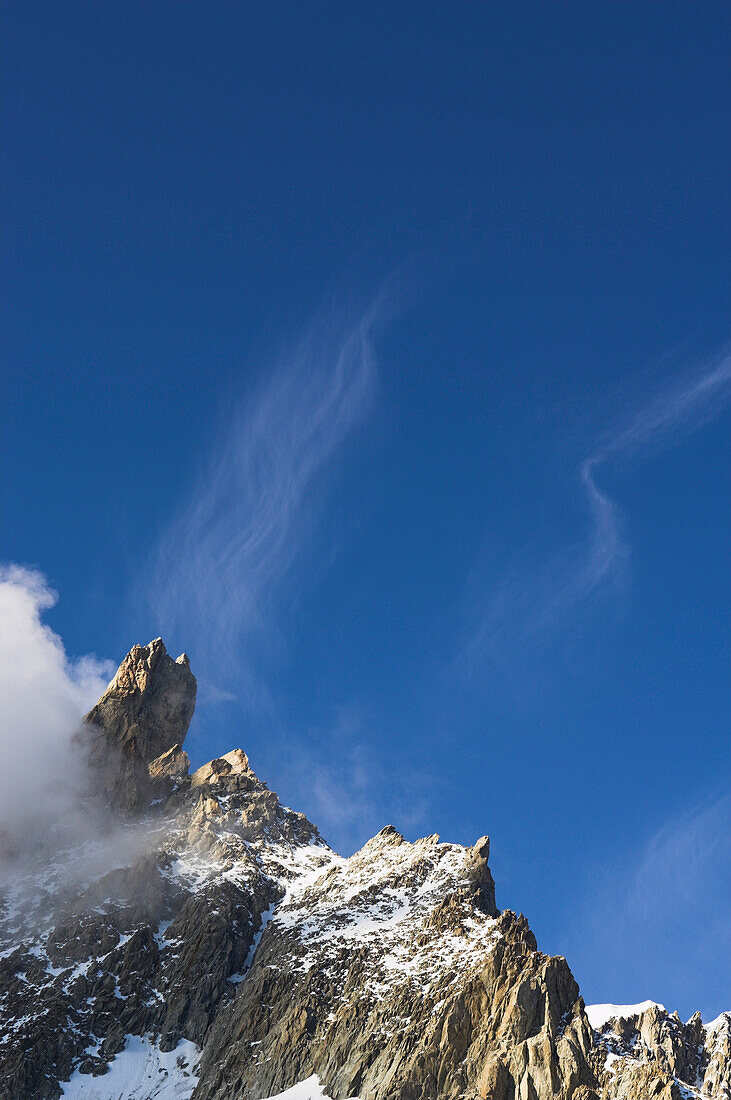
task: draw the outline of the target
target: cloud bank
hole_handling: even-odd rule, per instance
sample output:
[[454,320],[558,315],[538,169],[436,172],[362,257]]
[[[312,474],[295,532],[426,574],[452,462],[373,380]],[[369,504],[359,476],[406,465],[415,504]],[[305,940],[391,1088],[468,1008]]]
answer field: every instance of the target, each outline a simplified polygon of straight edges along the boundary
[[38,833],[69,817],[85,777],[76,753],[72,749],[72,739],[82,717],[105,689],[115,666],[88,656],[76,661],[69,660],[60,638],[41,619],[58,599],[41,573],[13,565],[0,568],[0,695],[3,707],[0,722],[0,829],[14,841],[27,835],[29,830]]
[[470,632],[459,661],[469,676],[489,664],[505,668],[513,661],[534,654],[552,640],[558,630],[576,626],[580,617],[623,589],[631,550],[622,511],[600,484],[602,470],[667,447],[712,419],[726,406],[731,396],[731,355],[727,351],[701,370],[687,375],[639,407],[600,439],[579,467],[578,476],[590,525],[585,540],[544,561],[525,555],[489,590],[478,625]]
[[187,502],[166,529],[156,549],[145,587],[157,631],[180,647],[193,648],[204,692],[253,694],[263,691],[256,664],[276,642],[279,614],[276,605],[310,537],[344,444],[372,408],[376,383],[372,333],[384,310],[380,299],[356,319],[326,314],[294,345],[281,354],[266,373],[262,387],[245,401],[226,433],[218,440]]

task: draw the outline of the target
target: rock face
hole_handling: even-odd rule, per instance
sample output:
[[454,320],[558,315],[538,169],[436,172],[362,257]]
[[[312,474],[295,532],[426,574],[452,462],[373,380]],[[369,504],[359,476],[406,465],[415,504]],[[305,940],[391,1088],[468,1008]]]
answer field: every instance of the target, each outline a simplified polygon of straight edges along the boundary
[[497,908],[486,836],[467,849],[432,836],[410,843],[389,826],[347,860],[333,852],[307,818],[286,808],[251,769],[247,754],[236,749],[192,772],[182,746],[195,704],[195,682],[184,656],[173,662],[160,640],[132,650],[87,721],[90,754],[107,799],[113,829],[20,874],[5,888],[0,915],[0,1093],[8,1100],[54,1100],[62,1094],[78,1100],[262,1100],[304,1082],[297,1096],[359,1097],[363,1100],[646,1100],[731,1100],[731,1015],[704,1027],[698,1015],[686,1023],[649,1003],[634,1010],[587,1011],[566,960],[541,953],[524,917]]
[[105,693],[84,719],[88,734],[90,759],[95,770],[99,773],[102,788],[112,806],[130,814],[146,808],[151,798],[150,773],[157,779],[166,763],[157,760],[182,744],[195,709],[196,682],[184,653],[175,661],[168,654],[162,639],[158,638],[146,646],[135,646],[123,661]]
[[579,1085],[595,1081],[585,1058],[592,1044],[590,1028],[581,1011],[578,988],[564,960],[542,956],[524,918],[496,910],[493,881],[487,866],[485,837],[472,849],[441,843],[436,835],[411,844],[389,827],[348,860],[337,861],[315,882],[290,892],[269,921],[247,979],[235,1001],[220,1013],[205,1048],[196,1098],[268,1096],[316,1072],[329,1096],[395,1097],[530,1096],[541,1098],[572,1094]]
[[[603,1096],[610,1098],[630,1098],[657,1097],[663,1100],[687,1100],[688,1096],[731,1098],[731,1014],[725,1013],[705,1028],[698,1012],[685,1025],[675,1013],[668,1013],[663,1006],[648,1002],[642,1005],[618,1009],[615,1014],[605,1010],[595,1020],[597,1047],[603,1058]],[[609,1011],[617,1006],[606,1006]]]

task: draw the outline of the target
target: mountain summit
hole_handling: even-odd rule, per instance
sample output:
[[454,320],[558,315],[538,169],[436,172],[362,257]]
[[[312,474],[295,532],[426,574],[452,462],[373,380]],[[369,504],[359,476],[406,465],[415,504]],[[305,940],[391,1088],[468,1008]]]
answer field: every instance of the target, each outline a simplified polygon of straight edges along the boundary
[[284,806],[251,769],[247,755],[238,748],[191,773],[183,744],[195,707],[196,683],[185,654],[174,661],[160,639],[131,650],[104,695],[85,718],[79,740],[88,754],[93,779],[107,807],[108,830],[60,851],[42,865],[15,869],[5,880],[0,915],[0,1090],[5,1100],[245,1100],[322,1098],[376,1100],[646,1100],[731,1100],[731,1013],[704,1027],[698,1014],[685,1024],[658,1005],[585,1007],[567,961],[541,953],[525,918],[497,908],[486,836],[467,848],[429,836],[411,843],[389,825],[347,860],[332,852],[311,821]]
[[146,808],[151,798],[151,782],[174,766],[179,772],[183,764],[185,773],[190,762],[179,755],[195,709],[197,687],[186,653],[174,661],[168,654],[162,639],[157,638],[145,646],[134,646],[122,663],[106,691],[84,720],[92,766],[100,772],[100,782],[109,801],[120,810],[130,813]]

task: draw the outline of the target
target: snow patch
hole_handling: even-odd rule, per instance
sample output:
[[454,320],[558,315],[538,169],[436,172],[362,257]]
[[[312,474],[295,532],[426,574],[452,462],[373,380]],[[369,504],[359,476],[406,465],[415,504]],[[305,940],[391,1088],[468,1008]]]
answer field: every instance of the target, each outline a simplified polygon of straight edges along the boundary
[[725,1025],[731,1029],[731,1012],[725,1011],[708,1024],[704,1025],[704,1029],[707,1035],[711,1036],[722,1029]]
[[82,1074],[77,1069],[68,1082],[61,1084],[63,1098],[67,1100],[133,1100],[189,1100],[197,1081],[197,1066],[201,1052],[192,1042],[181,1040],[172,1052],[163,1052],[147,1038],[129,1035],[126,1048],[113,1059],[106,1074],[100,1077]]
[[[326,1094],[321,1084],[317,1075],[313,1075],[305,1080],[296,1084],[289,1089],[270,1098],[262,1098],[262,1100],[332,1100]],[[355,1096],[349,1100],[359,1100]]]
[[258,931],[255,935],[245,961],[242,971],[230,975],[227,980],[234,984],[238,984],[243,981],[252,964],[258,947],[266,927],[274,913],[278,903],[275,901],[262,913],[260,926]]
[[585,1012],[594,1031],[602,1031],[610,1020],[614,1018],[628,1018],[642,1013],[653,1006],[665,1012],[664,1006],[649,1000],[633,1005],[600,1004],[585,1006]]

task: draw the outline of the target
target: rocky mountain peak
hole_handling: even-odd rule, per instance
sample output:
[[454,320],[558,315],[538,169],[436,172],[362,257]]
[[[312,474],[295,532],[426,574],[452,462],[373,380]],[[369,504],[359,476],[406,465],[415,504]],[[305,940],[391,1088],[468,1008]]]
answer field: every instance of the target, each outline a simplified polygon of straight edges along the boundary
[[92,836],[56,852],[49,864],[22,872],[0,901],[0,1093],[8,1100],[329,1100],[731,1100],[731,1013],[705,1026],[697,1013],[686,1023],[657,1004],[585,1006],[566,959],[542,954],[525,917],[497,908],[487,835],[468,847],[443,842],[436,833],[411,842],[390,824],[347,859],[335,854],[306,816],[290,809],[257,777],[244,750],[232,750],[189,773],[189,759],[182,746],[195,707],[195,681],[185,654],[174,661],[158,639],[132,649],[85,723],[93,769],[113,807],[111,836]]
[[[116,808],[127,813],[134,813],[146,808],[152,797],[151,770],[155,779],[172,762],[161,759],[176,749],[180,752],[195,709],[197,684],[185,652],[175,660],[170,657],[161,637],[144,646],[135,645],[124,659],[106,691],[84,719],[89,755],[108,801]],[[182,764],[182,757],[177,756],[177,768]]]
[[135,645],[124,659],[106,691],[85,718],[87,723],[97,726],[120,745],[134,744],[136,753],[148,764],[177,744],[183,745],[195,708],[197,683],[185,652],[175,660],[170,657],[161,638],[156,638],[146,646]]

